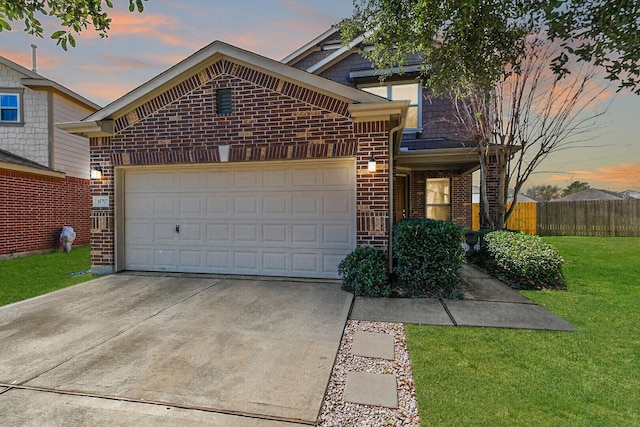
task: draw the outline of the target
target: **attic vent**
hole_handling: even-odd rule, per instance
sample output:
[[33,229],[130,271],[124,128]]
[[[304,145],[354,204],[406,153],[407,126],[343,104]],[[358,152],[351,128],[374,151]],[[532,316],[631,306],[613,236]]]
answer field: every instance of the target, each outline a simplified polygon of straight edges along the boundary
[[221,89],[217,90],[217,113],[221,115],[227,115],[232,113],[232,92],[231,88]]

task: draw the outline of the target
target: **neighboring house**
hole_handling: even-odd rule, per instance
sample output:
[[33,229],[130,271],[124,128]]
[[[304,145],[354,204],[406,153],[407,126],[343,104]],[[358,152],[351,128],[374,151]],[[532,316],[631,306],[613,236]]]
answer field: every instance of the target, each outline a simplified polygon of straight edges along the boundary
[[89,243],[90,229],[89,149],[87,139],[69,134],[56,128],[54,123],[81,119],[98,110],[99,106],[63,86],[0,56],[0,232],[3,237],[0,243],[0,257],[26,252],[50,249],[59,247],[58,236],[63,225],[73,226],[77,233],[76,245]]
[[83,120],[58,125],[61,129],[90,138],[92,168],[102,170],[102,179],[93,181],[92,194],[101,201],[92,208],[92,270],[97,273],[130,270],[224,273],[337,278],[337,264],[356,246],[368,245],[389,251],[393,219],[400,219],[414,201],[422,206],[411,206],[411,216],[450,218],[471,226],[471,177],[467,174],[476,168],[476,153],[462,142],[437,137],[415,138],[410,145],[403,137],[407,118],[415,114],[410,101],[393,101],[217,41]]
[[632,189],[628,189],[623,191],[622,190],[621,195],[626,199],[640,199],[640,191]]
[[556,199],[550,200],[552,202],[578,201],[593,200],[621,200],[625,198],[619,193],[607,190],[603,190],[590,188]]

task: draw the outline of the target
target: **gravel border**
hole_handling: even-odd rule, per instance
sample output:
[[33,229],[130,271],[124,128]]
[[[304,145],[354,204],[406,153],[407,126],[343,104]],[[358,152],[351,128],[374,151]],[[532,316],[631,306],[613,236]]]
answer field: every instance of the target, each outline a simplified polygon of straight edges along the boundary
[[[395,323],[349,320],[346,325],[329,383],[317,422],[317,426],[420,426],[414,383],[412,377],[410,360],[406,344],[404,325],[400,323]],[[395,374],[398,385],[398,408],[394,409],[382,407],[343,402],[343,394],[347,373],[351,371],[385,374]],[[359,331],[386,333],[394,336],[395,361],[351,355],[351,350],[354,332]]]

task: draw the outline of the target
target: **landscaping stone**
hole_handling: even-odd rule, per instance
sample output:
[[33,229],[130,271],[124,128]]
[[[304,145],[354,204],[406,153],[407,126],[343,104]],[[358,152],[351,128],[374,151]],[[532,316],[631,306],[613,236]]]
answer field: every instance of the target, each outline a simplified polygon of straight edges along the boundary
[[353,355],[374,358],[378,358],[390,360],[394,360],[394,339],[392,335],[384,333],[377,333],[361,331],[356,331],[354,334],[353,346],[351,351]]

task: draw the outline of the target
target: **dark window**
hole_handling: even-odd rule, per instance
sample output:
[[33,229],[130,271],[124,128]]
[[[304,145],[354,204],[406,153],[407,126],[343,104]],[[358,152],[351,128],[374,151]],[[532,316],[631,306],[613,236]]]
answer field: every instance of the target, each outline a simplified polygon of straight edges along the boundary
[[225,89],[221,89],[217,90],[217,113],[221,115],[227,115],[232,113],[232,91],[229,87]]

